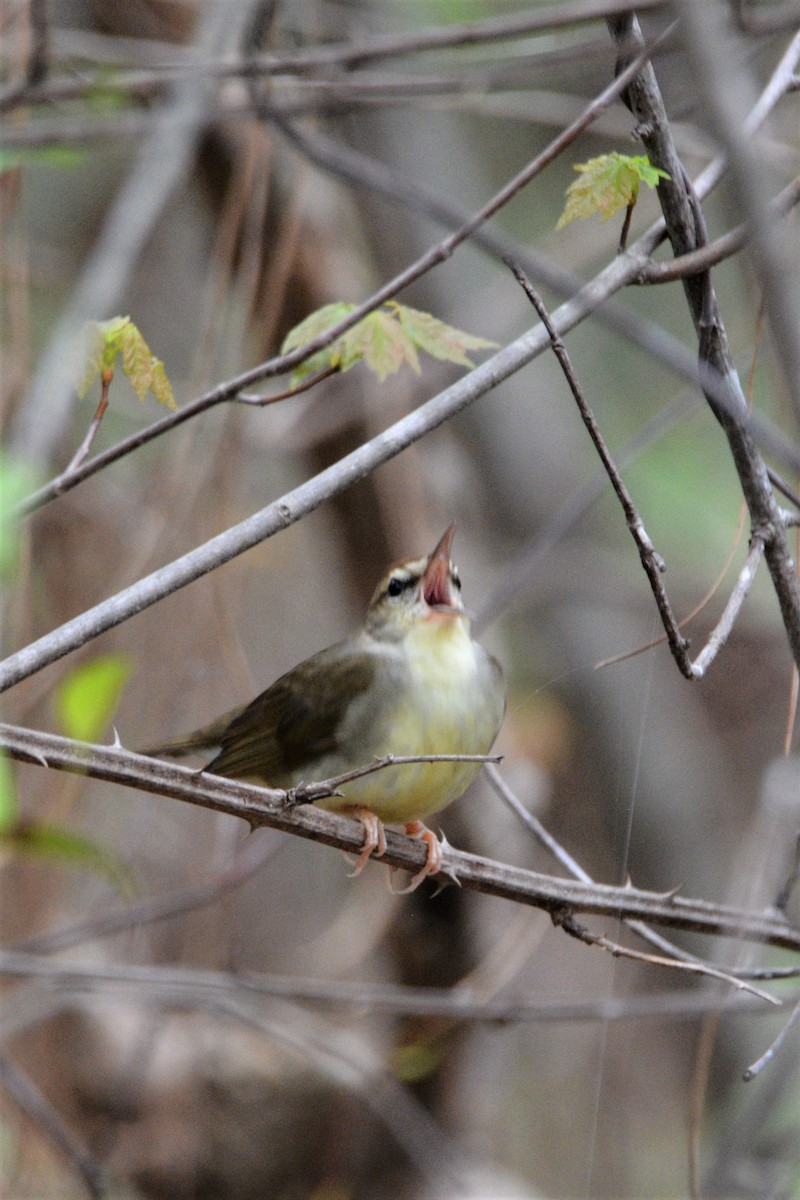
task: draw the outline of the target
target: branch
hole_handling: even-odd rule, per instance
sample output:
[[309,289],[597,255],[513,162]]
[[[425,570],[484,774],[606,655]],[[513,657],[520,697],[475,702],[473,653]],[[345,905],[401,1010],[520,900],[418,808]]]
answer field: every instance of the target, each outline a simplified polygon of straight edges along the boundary
[[95,1200],[102,1200],[107,1195],[99,1163],[77,1140],[56,1109],[31,1080],[13,1061],[4,1055],[0,1055],[0,1087],[4,1087],[25,1115],[35,1124],[42,1136],[52,1143],[83,1181],[90,1196]]
[[75,486],[90,475],[189,419],[235,397],[245,388],[270,377],[286,373],[330,345],[375,309],[450,257],[459,246],[470,237],[539,174],[589,125],[610,105],[666,34],[662,34],[658,41],[637,55],[635,61],[596,97],[575,120],[482,207],[453,232],[432,247],[340,321],[304,345],[286,354],[277,356],[219,385],[189,404],[85,463],[65,480],[61,476],[28,499],[22,507],[24,512],[38,507]]
[[[742,224],[711,242],[699,248],[666,261],[649,261],[632,282],[639,284],[658,284],[680,280],[699,274],[739,252],[748,243],[750,232],[747,224]],[[771,203],[770,210],[773,216],[785,215],[800,202],[800,177],[796,177]]]
[[[356,821],[312,807],[289,809],[287,792],[229,780],[143,757],[118,747],[91,746],[54,735],[8,725],[0,725],[0,747],[16,760],[127,785],[240,818],[253,827],[268,826],[353,853],[363,849],[363,827]],[[566,912],[645,921],[695,932],[759,942],[795,951],[800,950],[800,931],[775,911],[758,912],[682,897],[674,892],[654,893],[630,887],[619,887],[559,879],[444,847],[445,878],[455,875],[462,886],[542,909],[560,917]],[[387,853],[377,862],[415,873],[422,867],[427,851],[418,840],[387,830]]]
[[698,960],[678,958],[634,950],[610,939],[605,935],[593,933],[577,921],[571,913],[553,914],[554,924],[564,929],[566,933],[589,946],[597,946],[607,951],[614,957],[621,957],[651,965],[660,966],[716,979],[726,983],[738,990],[743,990],[772,1004],[781,1004],[775,997],[744,980],[719,968]]
[[[614,13],[653,10],[664,6],[666,0],[567,0],[563,3],[524,12],[407,33],[385,35],[309,47],[284,54],[252,55],[238,59],[205,57],[186,65],[116,72],[110,83],[115,91],[132,96],[150,96],[154,92],[185,81],[192,74],[218,79],[250,79],[322,75],[334,68],[353,71],[370,62],[379,62],[430,51],[491,44],[595,21]],[[0,113],[21,105],[50,104],[59,100],[83,98],[97,89],[97,78],[62,78],[43,88],[40,75],[28,68],[25,81],[0,94]],[[181,47],[171,45],[170,52],[173,61]],[[32,7],[41,9],[45,0],[37,0]]]
[[580,414],[622,507],[629,530],[638,548],[641,562],[651,586],[667,636],[670,649],[682,673],[689,679],[693,678],[691,663],[688,653],[688,643],[681,633],[662,581],[666,566],[662,558],[656,551],[630,494],[612,458],[581,388],[563,342],[557,333],[542,301],[519,266],[509,260],[508,265],[526,293],[547,330],[554,352],[576,401]]
[[[60,446],[71,409],[71,394],[65,378],[64,366],[82,322],[88,316],[106,315],[113,310],[162,210],[181,181],[198,140],[212,99],[208,82],[198,73],[176,87],[168,102],[152,122],[149,136],[140,148],[136,160],[107,215],[81,275],[70,296],[36,372],[28,399],[16,407],[9,444],[13,453],[36,464],[49,461]],[[204,6],[196,27],[195,43],[201,54],[213,45],[219,52],[233,44],[254,0],[243,0],[232,9],[226,0],[216,0]]]
[[[476,999],[471,988],[458,985],[449,989],[425,988],[337,979],[311,979],[249,971],[221,972],[186,966],[54,960],[35,954],[0,949],[0,976],[58,981],[58,991],[69,1000],[71,987],[84,996],[88,985],[101,985],[106,996],[111,987],[159,993],[174,1004],[193,1007],[200,995],[217,994],[265,996],[337,1008],[388,1012],[396,1015],[445,1018],[457,1022],[493,1022],[614,1021],[668,1017],[695,1021],[698,1014],[719,1009],[719,991],[682,990],[641,995],[609,996],[600,1000],[553,1004],[511,999]],[[744,996],[732,996],[725,1005],[725,1013],[771,1014],[770,1010],[755,1006]]]
[[[749,511],[752,531],[764,541],[765,555],[795,663],[800,665],[800,588],[780,511],[769,481],[768,472],[749,429],[746,402],[735,368],[709,271],[684,280],[684,289],[699,339],[699,353],[704,393],[711,409],[725,433]],[[708,241],[698,198],[675,151],[666,112],[652,65],[648,63],[626,91],[627,103],[638,120],[642,138],[653,165],[667,172],[669,177],[659,180],[658,193],[673,251],[677,256],[696,249]],[[624,59],[642,45],[642,37],[635,17],[611,18],[609,25]],[[786,88],[788,55],[784,57],[777,75]],[[772,99],[777,89],[769,87],[764,95]],[[762,113],[767,106],[763,96],[757,112]],[[800,34],[796,42],[800,54]]]
[[[682,635],[680,625],[673,612],[661,578],[667,567],[655,550],[629,492],[610,454],[575,373],[563,342],[556,332],[545,306],[518,265],[509,260],[508,265],[528,296],[548,331],[553,349],[579,408],[581,416],[600,457],[611,484],[622,505],[628,527],[639,550],[640,557],[655,597],[670,649],[681,672],[689,681],[702,678],[729,636],[751,587],[764,550],[764,536],[759,532],[753,532],[750,551],[719,621],[703,650],[693,663],[688,653],[689,643]],[[782,526],[789,522],[781,515]]]

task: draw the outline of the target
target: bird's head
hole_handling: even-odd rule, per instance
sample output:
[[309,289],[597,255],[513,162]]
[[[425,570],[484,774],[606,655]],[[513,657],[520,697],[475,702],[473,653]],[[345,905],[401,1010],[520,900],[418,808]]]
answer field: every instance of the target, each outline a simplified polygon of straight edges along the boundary
[[389,568],[380,582],[372,598],[366,620],[366,626],[373,637],[388,641],[400,641],[418,621],[467,616],[461,598],[461,584],[458,571],[449,556],[455,528],[453,523],[447,530],[430,555],[425,558],[404,560]]

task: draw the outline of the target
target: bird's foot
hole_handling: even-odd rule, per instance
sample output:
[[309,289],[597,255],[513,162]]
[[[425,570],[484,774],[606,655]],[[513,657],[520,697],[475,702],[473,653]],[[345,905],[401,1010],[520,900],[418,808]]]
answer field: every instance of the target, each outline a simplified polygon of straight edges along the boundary
[[355,862],[354,870],[349,873],[351,878],[359,875],[368,861],[372,857],[380,857],[387,851],[386,838],[383,824],[377,816],[371,810],[355,805],[352,810],[352,815],[363,825],[365,833],[364,845]]
[[425,842],[427,849],[426,859],[421,869],[413,875],[408,885],[401,889],[391,889],[398,895],[406,894],[415,890],[428,876],[437,874],[442,871],[442,863],[443,841],[438,838],[434,832],[427,827],[420,821],[405,822],[404,828],[407,835],[416,838]]

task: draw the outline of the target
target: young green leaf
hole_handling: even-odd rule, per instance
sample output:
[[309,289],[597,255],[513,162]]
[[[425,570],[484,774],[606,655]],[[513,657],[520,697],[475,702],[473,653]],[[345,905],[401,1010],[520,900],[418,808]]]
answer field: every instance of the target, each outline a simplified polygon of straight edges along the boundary
[[[417,350],[421,349],[438,359],[472,367],[472,363],[465,351],[495,347],[497,343],[463,332],[438,320],[427,313],[391,301],[360,321],[325,350],[319,352],[295,369],[291,378],[292,388],[309,375],[331,367],[344,373],[361,360],[383,381],[398,370],[404,362],[419,374],[420,366]],[[285,353],[307,343],[353,311],[355,305],[337,302],[325,306],[309,316],[286,336],[280,352]]]
[[80,335],[81,344],[77,353],[77,360],[80,372],[76,385],[78,396],[82,400],[86,397],[92,385],[103,369],[105,341],[100,325],[96,322],[89,322],[84,325]]
[[17,565],[18,551],[18,522],[13,509],[36,487],[37,477],[36,472],[28,463],[12,457],[0,448],[0,579],[7,579],[12,575]]
[[574,166],[580,177],[567,188],[567,202],[555,228],[560,230],[576,219],[585,219],[599,212],[604,223],[618,212],[635,204],[640,184],[644,183],[651,188],[656,187],[660,178],[668,178],[668,173],[651,165],[648,156],[628,156],[613,152]]
[[167,376],[164,364],[160,359],[153,357],[152,362],[150,390],[158,402],[173,410],[177,409],[177,406],[171,384]]
[[137,327],[129,322],[120,332],[120,345],[124,370],[139,399],[143,401],[151,386],[153,357],[148,345]]
[[407,362],[418,374],[420,369],[417,353],[412,341],[401,327],[393,313],[383,309],[378,309],[366,317],[341,337],[340,370],[344,372],[361,360],[376,374],[381,382],[398,371],[403,362]]
[[471,367],[475,365],[465,351],[496,348],[499,343],[474,335],[468,334],[439,320],[426,312],[402,305],[390,302],[392,308],[396,311],[400,324],[415,345],[437,359]]
[[[305,345],[332,327],[354,310],[355,304],[340,301],[328,304],[313,312],[291,330],[286,336],[280,348],[280,354],[286,354]],[[332,345],[312,356],[294,369],[291,378],[291,386],[295,387],[305,378],[329,367],[340,368],[341,343],[339,339]]]
[[7,829],[0,829],[0,844],[17,853],[22,853],[37,859],[54,861],[63,866],[91,871],[104,875],[120,894],[130,897],[135,891],[132,873],[116,854],[88,838],[57,826],[19,820]]
[[0,752],[0,834],[14,825],[18,816],[18,802],[15,776],[9,759],[6,754]]
[[177,406],[163,363],[152,354],[142,334],[128,316],[118,316],[102,322],[87,322],[82,331],[82,343],[78,358],[79,367],[77,385],[78,395],[83,400],[96,378],[105,372],[113,374],[116,358],[121,355],[123,369],[141,401],[149,390],[159,402],[174,410]]
[[6,171],[38,163],[59,168],[64,167],[74,167],[79,165],[86,159],[86,152],[75,148],[64,146],[43,146],[14,149],[0,149],[0,174]]
[[60,728],[66,736],[82,741],[94,742],[101,736],[110,721],[118,703],[123,688],[131,673],[131,663],[126,655],[110,654],[95,658],[73,669],[58,685],[54,697],[56,716]]

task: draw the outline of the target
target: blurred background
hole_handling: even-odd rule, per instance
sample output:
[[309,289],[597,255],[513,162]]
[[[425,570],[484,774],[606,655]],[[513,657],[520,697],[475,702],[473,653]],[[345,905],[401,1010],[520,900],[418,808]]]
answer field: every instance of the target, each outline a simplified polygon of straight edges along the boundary
[[[545,914],[453,888],[392,896],[378,864],[353,881],[337,852],[153,796],[26,766],[17,768],[21,812],[109,846],[134,877],[134,895],[120,895],[102,873],[2,850],[3,944],[98,967],[96,979],[5,982],[0,1029],[0,1180],[8,1197],[361,1198],[800,1195],[796,1038],[753,1084],[740,1078],[786,1020],[763,1004],[731,1005],[728,990],[572,942]],[[4,83],[0,152],[0,387],[7,452],[45,481],[68,465],[97,408],[98,384],[80,401],[63,368],[79,322],[128,313],[166,368],[179,406],[276,353],[290,328],[331,300],[360,301],[480,207],[613,79],[616,51],[602,19],[470,42],[457,33],[464,21],[516,24],[546,8],[533,3],[337,0],[1,0],[0,37]],[[740,904],[770,905],[793,865],[798,819],[790,721],[793,668],[775,598],[763,569],[728,644],[703,682],[687,684],[663,645],[598,669],[598,664],[657,640],[662,629],[635,550],[554,357],[545,354],[444,426],[297,524],[21,684],[6,696],[4,720],[57,731],[53,694],[68,673],[103,654],[124,655],[132,670],[112,722],[128,748],[176,736],[247,700],[296,663],[356,626],[388,561],[427,553],[453,519],[465,599],[509,679],[509,712],[498,743],[504,779],[595,879]],[[463,369],[423,357],[420,376],[405,368],[382,383],[363,365],[266,409],[222,404],[107,468],[25,518],[13,570],[4,569],[3,652],[15,650],[280,497],[460,377]],[[696,653],[716,621],[747,552],[748,528],[726,442],[701,397],[664,363],[595,316],[567,337],[577,375],[667,568],[666,587],[680,617],[725,578],[688,630]],[[491,234],[524,261],[552,311],[559,271],[573,290],[615,257],[622,219],[555,228],[576,163],[607,152],[640,153],[629,112],[618,102],[491,222]],[[491,249],[470,242],[398,298],[503,346],[537,323],[525,295]],[[746,255],[714,269],[723,318],[755,408],[796,436]],[[451,844],[542,872],[563,873],[482,779],[440,821]],[[716,152],[679,30],[654,57],[679,154],[694,177]],[[796,31],[780,4],[731,5],[736,72],[730,85],[756,95]],[[631,289],[612,304],[695,352],[696,341],[680,285]],[[799,173],[797,93],[783,99],[761,140],[770,195]],[[110,447],[164,414],[117,371],[93,452]],[[248,971],[320,984],[317,1001],[238,994],[234,981]],[[431,1017],[402,1011],[394,985],[453,990],[454,1006]],[[786,962],[778,953],[684,938],[685,947],[723,964]],[[103,979],[112,964],[173,967],[180,990]],[[704,206],[712,238],[741,219],[734,192],[722,185]],[[460,1019],[457,997],[529,1006],[515,1017]],[[374,49],[434,29],[455,31],[450,47]],[[659,217],[656,194],[642,188],[630,240]],[[661,32],[676,15],[668,4],[642,6],[645,35]],[[793,217],[779,226],[787,274],[799,266]],[[190,969],[223,974],[230,988],[193,994]],[[100,924],[110,911],[133,914],[112,936]],[[248,76],[241,60],[295,65]],[[366,989],[337,1004],[338,986],[357,982]],[[163,920],[144,919],[151,901],[164,901]]]

